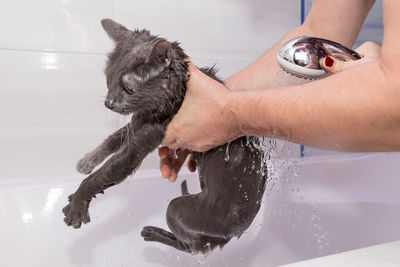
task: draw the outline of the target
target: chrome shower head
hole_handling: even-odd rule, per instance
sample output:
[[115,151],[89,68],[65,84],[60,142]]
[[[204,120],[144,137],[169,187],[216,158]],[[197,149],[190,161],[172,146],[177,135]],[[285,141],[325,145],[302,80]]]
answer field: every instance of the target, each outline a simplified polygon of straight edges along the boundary
[[304,36],[302,37],[294,38],[283,45],[277,55],[276,58],[282,69],[291,74],[300,78],[314,80],[322,78],[328,75],[328,74],[321,66],[319,62],[321,58],[328,56],[335,58],[342,61],[357,60],[361,58],[358,53],[338,43],[329,40],[313,37],[308,37]]

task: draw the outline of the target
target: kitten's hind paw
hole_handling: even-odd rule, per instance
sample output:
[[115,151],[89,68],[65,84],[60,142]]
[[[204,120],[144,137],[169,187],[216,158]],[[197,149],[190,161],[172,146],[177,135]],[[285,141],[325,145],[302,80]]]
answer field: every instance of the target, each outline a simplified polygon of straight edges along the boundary
[[190,244],[184,242],[180,240],[172,233],[157,227],[149,226],[145,226],[142,231],[141,234],[145,241],[154,241],[162,243],[166,245],[168,245],[185,252],[192,253],[192,248],[191,250]]
[[176,239],[175,235],[169,232],[157,227],[149,226],[145,226],[142,231],[141,234],[145,241],[155,241],[162,242],[166,240],[170,241],[171,242],[176,242],[177,239]]
[[83,174],[90,174],[96,166],[90,158],[89,156],[85,156],[78,162],[76,167],[77,171]]
[[80,228],[81,224],[90,222],[90,217],[88,211],[88,209],[90,201],[76,200],[74,199],[73,195],[69,195],[69,201],[70,203],[66,206],[62,210],[65,216],[64,221],[68,226],[71,226],[75,228],[75,229]]

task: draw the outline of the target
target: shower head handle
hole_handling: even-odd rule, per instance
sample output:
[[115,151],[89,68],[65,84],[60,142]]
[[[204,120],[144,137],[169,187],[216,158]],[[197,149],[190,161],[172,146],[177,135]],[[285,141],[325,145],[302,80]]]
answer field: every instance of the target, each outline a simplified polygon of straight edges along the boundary
[[340,44],[332,41],[320,38],[303,36],[295,38],[285,43],[281,48],[277,55],[277,60],[280,66],[286,71],[301,78],[312,79],[318,79],[327,75],[327,74],[320,64],[320,59],[329,56],[342,61],[359,60],[361,57],[358,53]]

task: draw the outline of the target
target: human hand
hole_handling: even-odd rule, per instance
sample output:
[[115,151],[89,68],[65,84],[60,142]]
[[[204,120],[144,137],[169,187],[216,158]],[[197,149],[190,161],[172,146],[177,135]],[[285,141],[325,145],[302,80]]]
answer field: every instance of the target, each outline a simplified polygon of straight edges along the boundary
[[162,144],[172,149],[183,148],[201,152],[206,151],[216,146],[226,143],[235,139],[240,136],[240,132],[233,114],[230,110],[229,103],[230,90],[225,86],[209,77],[200,71],[193,63],[189,62],[190,78],[187,84],[187,90],[184,100],[180,109],[168,126],[165,137]]
[[177,149],[175,151],[164,146],[158,149],[160,160],[160,170],[163,177],[169,179],[170,182],[174,182],[177,178],[177,175],[183,164],[189,155],[188,167],[189,171],[194,172],[196,169],[196,163],[194,159],[193,154],[188,150]]
[[381,52],[381,47],[373,42],[366,42],[354,50],[362,57],[360,60],[350,61],[344,62],[334,58],[335,57],[325,57],[320,59],[320,64],[328,73],[332,74],[340,72],[357,65],[376,60],[380,58]]

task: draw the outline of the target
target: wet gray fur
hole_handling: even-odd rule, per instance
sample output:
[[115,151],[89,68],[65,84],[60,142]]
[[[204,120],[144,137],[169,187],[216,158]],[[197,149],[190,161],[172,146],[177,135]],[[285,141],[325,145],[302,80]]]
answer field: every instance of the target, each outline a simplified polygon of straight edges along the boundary
[[[106,107],[118,113],[132,115],[131,121],[125,126],[108,137],[101,145],[78,162],[77,169],[82,173],[91,175],[84,179],[75,193],[69,196],[69,204],[63,209],[65,224],[77,228],[90,221],[88,210],[91,199],[109,187],[119,183],[136,170],[147,155],[159,146],[164,136],[166,127],[181,106],[186,90],[186,82],[188,78],[187,57],[177,42],[169,42],[165,39],[152,35],[146,30],[130,30],[110,19],[101,20],[104,29],[115,44],[115,50],[110,53],[105,72],[107,80],[108,93],[105,102]],[[233,237],[239,237],[249,226],[259,210],[267,177],[260,169],[263,154],[253,145],[257,138],[243,137],[229,143],[229,160],[225,160],[228,143],[203,153],[194,153],[198,168],[200,183],[202,191],[197,194],[189,194],[186,183],[182,183],[182,195],[169,202],[166,218],[171,232],[152,226],[144,227],[141,234],[146,241],[156,241],[190,253],[206,253],[218,246],[222,247]],[[203,68],[202,71],[217,81],[222,82],[216,75],[214,68]],[[93,174],[92,170],[110,155],[113,155]]]

